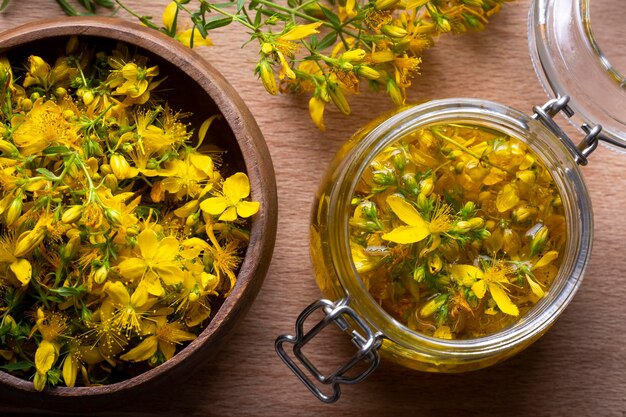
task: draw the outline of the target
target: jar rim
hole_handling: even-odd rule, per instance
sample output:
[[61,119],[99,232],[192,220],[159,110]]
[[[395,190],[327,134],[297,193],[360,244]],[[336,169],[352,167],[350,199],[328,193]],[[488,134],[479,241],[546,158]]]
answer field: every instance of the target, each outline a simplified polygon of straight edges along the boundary
[[570,96],[569,106],[575,114],[568,120],[579,129],[584,123],[591,126],[602,125],[602,134],[615,142],[626,146],[626,110],[623,105],[626,98],[626,79],[609,61],[594,38],[590,16],[589,0],[533,0],[528,17],[528,36],[531,59],[536,73],[547,95],[553,98]]
[[[591,204],[581,173],[566,147],[539,123],[513,108],[485,100],[469,99],[447,99],[433,101],[406,109],[385,120],[360,139],[337,169],[339,173],[336,184],[330,191],[329,216],[338,215],[329,220],[329,244],[339,250],[339,258],[350,262],[334,259],[334,267],[340,282],[356,311],[364,316],[367,321],[387,338],[403,346],[419,350],[433,356],[466,357],[477,358],[508,350],[527,340],[539,337],[554,321],[572,299],[581,282],[591,249],[593,223]],[[461,119],[497,125],[528,144],[543,157],[556,158],[560,177],[564,177],[557,185],[562,194],[567,189],[569,198],[564,199],[570,211],[566,217],[568,228],[574,227],[576,235],[570,239],[568,230],[569,258],[564,259],[562,267],[553,285],[560,284],[519,320],[507,329],[479,338],[456,340],[447,340],[430,337],[410,329],[391,317],[373,298],[360,279],[352,261],[349,244],[347,207],[363,171],[372,159],[385,147],[408,133],[426,125]],[[541,134],[554,140],[549,147],[538,139]],[[529,131],[530,142],[519,133]],[[358,155],[370,155],[366,160],[359,160]]]

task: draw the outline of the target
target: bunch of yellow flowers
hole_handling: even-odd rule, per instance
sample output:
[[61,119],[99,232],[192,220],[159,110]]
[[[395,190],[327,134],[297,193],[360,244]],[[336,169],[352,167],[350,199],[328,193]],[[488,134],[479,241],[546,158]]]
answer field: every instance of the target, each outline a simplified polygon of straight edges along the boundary
[[423,51],[433,46],[440,35],[483,30],[491,17],[500,10],[506,0],[291,0],[284,2],[268,0],[241,0],[226,2],[203,0],[173,0],[165,7],[160,22],[154,22],[151,16],[140,15],[121,0],[81,0],[84,11],[78,10],[65,0],[56,0],[68,15],[97,14],[98,8],[122,9],[146,26],[164,33],[190,47],[213,45],[209,35],[212,30],[233,24],[241,26],[251,35],[247,44],[255,44],[259,49],[259,57],[254,69],[268,93],[274,95],[283,92],[303,93],[309,95],[309,112],[314,125],[325,131],[324,111],[329,103],[346,116],[351,114],[348,97],[359,93],[364,83],[373,90],[385,92],[396,106],[404,105],[407,97],[406,91],[419,71]]
[[248,242],[248,218],[258,212],[260,203],[249,201],[250,185],[246,173],[238,172],[224,179],[219,169],[220,153],[203,151],[213,115],[194,131],[182,121],[183,116],[155,97],[161,83],[159,68],[121,44],[108,51],[72,38],[67,44],[65,53],[50,64],[38,56],[30,56],[27,62],[9,62],[7,57],[0,58],[0,368],[25,378],[32,378],[37,391],[62,382],[67,386],[101,384],[123,379],[170,359],[179,345],[194,339],[235,284],[241,254]]

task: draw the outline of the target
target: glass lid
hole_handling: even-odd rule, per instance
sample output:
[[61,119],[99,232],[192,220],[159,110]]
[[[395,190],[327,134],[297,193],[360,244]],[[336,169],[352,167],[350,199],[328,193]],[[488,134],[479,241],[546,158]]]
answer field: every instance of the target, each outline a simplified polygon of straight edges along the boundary
[[[618,68],[626,61],[625,49],[621,43],[626,37],[614,34],[617,30],[626,32],[624,23],[626,14],[621,6],[621,1],[592,0],[533,0],[529,18],[529,43],[533,64],[545,90],[552,98],[566,95],[570,97],[569,107],[576,113],[570,120],[579,127],[584,123],[602,126],[602,134],[607,142],[611,142],[620,147],[626,146],[626,80]],[[612,36],[605,36],[604,31],[613,31]]]

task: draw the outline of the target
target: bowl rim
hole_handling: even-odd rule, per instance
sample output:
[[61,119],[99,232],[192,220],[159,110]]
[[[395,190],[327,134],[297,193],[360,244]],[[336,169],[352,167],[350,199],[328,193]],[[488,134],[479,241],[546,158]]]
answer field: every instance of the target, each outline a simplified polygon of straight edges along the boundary
[[261,209],[253,219],[250,232],[250,240],[237,277],[237,283],[212,319],[196,339],[165,363],[126,380],[106,385],[86,387],[48,387],[42,392],[35,391],[31,382],[0,371],[0,385],[9,386],[25,394],[33,393],[38,396],[85,397],[107,396],[145,386],[148,382],[154,382],[172,374],[177,365],[193,356],[201,359],[202,353],[207,354],[209,349],[202,349],[209,341],[218,345],[219,338],[223,339],[249,307],[259,290],[267,272],[275,244],[277,221],[277,195],[274,169],[269,152],[262,133],[248,108],[237,92],[214,67],[192,49],[157,31],[117,18],[88,16],[90,17],[53,18],[34,21],[0,33],[0,53],[5,53],[22,45],[50,38],[72,36],[102,38],[134,45],[155,55],[177,67],[184,65],[186,74],[205,91],[214,102],[232,131],[242,154],[250,182],[252,199],[261,202]]

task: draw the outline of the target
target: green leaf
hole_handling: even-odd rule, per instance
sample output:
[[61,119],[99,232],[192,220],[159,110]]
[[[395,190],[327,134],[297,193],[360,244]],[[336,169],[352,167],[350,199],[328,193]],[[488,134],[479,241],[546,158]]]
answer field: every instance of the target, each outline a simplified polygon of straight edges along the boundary
[[4,10],[9,4],[10,2],[10,0],[3,0],[1,5],[0,6],[0,11]]
[[337,28],[341,28],[341,21],[339,17],[333,12],[327,8],[325,7],[321,7],[321,9],[323,13],[326,18],[331,24]]
[[33,363],[26,361],[21,361],[19,362],[2,365],[1,364],[0,369],[2,369],[8,371],[26,370],[31,368],[33,367]]
[[240,12],[243,8],[245,4],[245,0],[238,0],[237,3],[237,12]]
[[254,22],[254,26],[258,28],[259,27],[261,23],[262,15],[258,10],[255,16]]
[[66,154],[71,152],[72,151],[68,148],[64,146],[50,146],[43,150],[43,154],[48,156],[62,154]]
[[225,26],[229,25],[233,21],[231,17],[215,17],[213,18],[208,20],[204,26],[204,30],[208,31]]
[[79,296],[84,293],[86,292],[86,288],[82,286],[76,287],[67,287],[63,286],[65,287],[61,287],[54,289],[49,290],[52,291],[58,294],[62,297],[72,297]]
[[66,14],[70,16],[78,16],[81,14],[65,0],[56,0],[59,5]]
[[38,168],[36,171],[47,179],[51,181],[55,181],[60,179],[60,177],[59,177],[47,169],[45,168]]
[[338,32],[332,31],[326,35],[319,43],[317,47],[319,51],[320,50],[323,50],[335,44],[336,41],[338,36]]
[[113,1],[109,0],[94,0],[97,5],[102,6],[108,8],[113,8],[115,7],[115,3]]
[[79,0],[79,3],[92,14],[95,13],[96,9],[95,8],[95,4],[90,0]]

